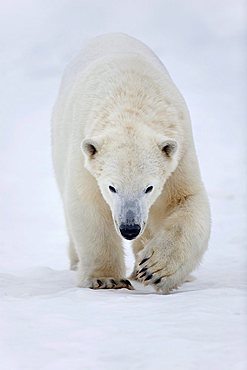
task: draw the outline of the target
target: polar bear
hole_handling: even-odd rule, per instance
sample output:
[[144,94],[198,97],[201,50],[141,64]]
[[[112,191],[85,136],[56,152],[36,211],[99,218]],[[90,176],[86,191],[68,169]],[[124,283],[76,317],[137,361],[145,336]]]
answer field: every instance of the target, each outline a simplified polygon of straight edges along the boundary
[[139,41],[125,34],[109,34],[94,38],[66,69],[52,116],[52,141],[54,168],[59,189],[62,197],[69,239],[69,254],[72,269],[78,268],[78,286],[96,289],[109,288],[133,288],[126,276],[122,243],[123,239],[132,240],[135,262],[135,266],[131,278],[152,286],[159,292],[166,293],[179,286],[199,263],[207,247],[210,231],[210,211],[207,196],[201,178],[193,140],[189,114],[185,102],[162,63],[150,49]]

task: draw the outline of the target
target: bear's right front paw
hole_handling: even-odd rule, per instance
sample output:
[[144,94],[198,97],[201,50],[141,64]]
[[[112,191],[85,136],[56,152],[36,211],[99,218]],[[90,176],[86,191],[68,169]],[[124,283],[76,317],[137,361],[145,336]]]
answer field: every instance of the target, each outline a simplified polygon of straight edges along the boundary
[[80,283],[79,286],[81,287],[93,289],[120,289],[125,288],[130,290],[134,290],[133,286],[132,285],[129,280],[125,279],[105,278],[106,277],[100,278],[94,278],[88,279]]

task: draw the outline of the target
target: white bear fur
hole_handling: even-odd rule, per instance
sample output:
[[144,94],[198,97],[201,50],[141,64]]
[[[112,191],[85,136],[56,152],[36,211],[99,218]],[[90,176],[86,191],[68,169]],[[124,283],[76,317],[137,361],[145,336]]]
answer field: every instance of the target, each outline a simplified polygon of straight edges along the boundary
[[[125,268],[122,241],[118,228],[119,207],[128,199],[135,199],[139,206],[142,226],[141,235],[133,243],[136,262],[132,276],[145,284],[151,284],[159,291],[166,293],[181,284],[199,263],[207,247],[210,231],[210,212],[206,193],[201,178],[194,146],[189,115],[185,102],[162,63],[149,48],[136,39],[123,34],[110,34],[96,37],[82,50],[80,54],[66,69],[52,117],[52,141],[54,165],[57,182],[61,193],[70,243],[69,252],[72,269],[78,264],[78,280],[80,286],[98,288],[97,280],[102,279],[104,288],[111,287],[108,279],[114,279],[121,288],[120,280],[125,277]],[[169,156],[161,150],[163,143],[170,140],[176,144],[176,152]],[[145,281],[135,272],[144,266],[150,278]],[[96,155],[89,155],[88,146],[92,141],[97,149]],[[150,184],[154,187],[152,193],[144,196],[143,189]],[[113,184],[118,185],[118,194],[111,194],[108,187]],[[144,263],[139,266],[144,258]]]

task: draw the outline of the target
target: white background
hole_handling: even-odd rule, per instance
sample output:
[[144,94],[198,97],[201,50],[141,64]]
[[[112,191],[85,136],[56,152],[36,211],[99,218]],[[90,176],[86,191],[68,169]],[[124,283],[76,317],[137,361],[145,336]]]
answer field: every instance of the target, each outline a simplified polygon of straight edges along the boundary
[[[141,0],[80,0],[0,1],[0,225],[0,343],[0,370],[124,370],[128,369],[189,370],[245,370],[247,365],[245,349],[247,341],[246,297],[246,107],[246,3],[240,0],[187,0]],[[191,114],[195,141],[204,181],[209,194],[212,211],[212,234],[208,251],[199,269],[195,272],[196,280],[167,296],[158,295],[138,284],[135,291],[94,291],[76,288],[74,273],[69,271],[66,250],[67,241],[61,203],[52,171],[50,140],[50,115],[65,65],[78,51],[86,39],[99,34],[114,31],[125,32],[140,39],[151,47],[162,60],[187,101]],[[131,250],[126,248],[128,270],[133,264]]]

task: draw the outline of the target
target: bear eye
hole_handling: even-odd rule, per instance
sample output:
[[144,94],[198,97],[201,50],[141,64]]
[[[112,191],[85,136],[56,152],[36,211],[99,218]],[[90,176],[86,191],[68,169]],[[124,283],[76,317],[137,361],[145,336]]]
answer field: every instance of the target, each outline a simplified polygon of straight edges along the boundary
[[145,191],[145,194],[149,193],[153,190],[153,186],[148,186]]
[[109,190],[113,193],[117,193],[117,191],[114,187],[110,185],[109,188]]

